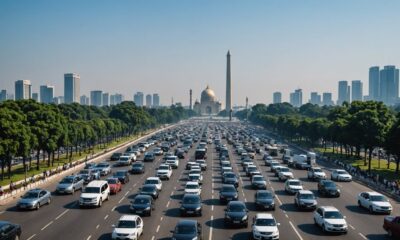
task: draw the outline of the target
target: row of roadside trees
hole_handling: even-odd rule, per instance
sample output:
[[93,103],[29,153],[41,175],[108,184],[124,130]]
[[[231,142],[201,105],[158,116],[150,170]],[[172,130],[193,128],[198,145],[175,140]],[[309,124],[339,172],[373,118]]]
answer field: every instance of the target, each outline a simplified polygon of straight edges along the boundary
[[332,146],[334,151],[336,150],[348,155],[355,155],[359,157],[362,151],[365,153],[365,165],[368,165],[368,171],[371,171],[371,162],[374,149],[379,148],[383,148],[389,156],[392,155],[396,160],[396,174],[399,170],[400,160],[400,115],[394,110],[389,108],[381,102],[369,101],[364,102],[356,101],[350,104],[345,103],[341,106],[321,107],[317,105],[310,104],[306,104],[298,108],[292,107],[289,103],[271,104],[270,105],[258,104],[254,106],[249,110],[242,110],[235,115],[241,119],[247,119],[252,122],[263,126],[290,140],[306,142],[311,146]]
[[20,157],[24,168],[32,166],[32,154],[35,153],[36,169],[40,170],[40,160],[47,161],[47,167],[54,166],[54,161],[60,157],[60,150],[72,159],[72,153],[90,152],[94,146],[99,145],[105,146],[110,142],[120,138],[141,132],[161,124],[173,123],[192,115],[192,112],[184,109],[180,106],[173,105],[168,108],[149,109],[141,107],[136,107],[134,103],[127,101],[114,106],[104,107],[85,106],[77,104],[42,104],[32,100],[22,100],[18,101],[6,101],[0,104],[0,151],[1,181],[6,176],[11,179],[11,173],[12,160],[16,157]]

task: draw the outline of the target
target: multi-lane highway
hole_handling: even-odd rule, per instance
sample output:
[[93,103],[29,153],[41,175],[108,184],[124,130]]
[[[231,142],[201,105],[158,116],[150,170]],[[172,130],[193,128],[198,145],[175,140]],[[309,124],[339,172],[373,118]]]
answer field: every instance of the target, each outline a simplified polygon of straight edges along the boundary
[[[129,208],[130,202],[138,192],[146,178],[155,175],[156,169],[162,161],[162,157],[158,156],[154,162],[145,162],[146,170],[144,174],[130,175],[130,182],[125,185],[120,193],[113,195],[99,208],[80,209],[78,203],[80,192],[70,195],[60,195],[54,194],[50,205],[44,206],[37,211],[19,211],[15,206],[15,201],[0,208],[0,219],[22,224],[22,239],[111,239],[112,226],[124,214],[130,214]],[[325,233],[313,223],[313,212],[299,211],[294,204],[294,196],[286,194],[284,190],[284,183],[279,181],[265,164],[261,154],[256,154],[253,162],[267,181],[267,188],[275,193],[276,210],[271,212],[279,223],[280,239],[386,239],[385,232],[382,228],[384,215],[371,214],[366,210],[360,209],[357,205],[357,193],[371,190],[355,182],[338,183],[341,193],[340,198],[327,198],[317,195],[317,183],[307,179],[307,172],[303,170],[291,169],[295,177],[301,180],[304,188],[313,191],[317,198],[319,206],[328,205],[335,206],[345,217],[349,227],[347,235],[332,235]],[[249,212],[250,223],[248,228],[229,228],[224,223],[224,210],[227,206],[219,202],[219,189],[222,184],[220,160],[214,144],[208,144],[207,159],[208,169],[203,172],[203,181],[201,197],[203,201],[203,215],[198,217],[184,217],[198,220],[203,226],[203,239],[249,239],[251,231],[251,220],[257,212],[254,203],[254,191],[250,185],[250,179],[242,170],[240,163],[240,158],[235,152],[233,147],[223,138],[221,143],[227,145],[233,170],[239,177],[239,185],[238,190],[239,200],[245,202]],[[159,197],[155,202],[155,209],[150,217],[143,217],[144,223],[144,233],[140,239],[170,239],[171,233],[177,222],[181,219],[179,209],[188,172],[185,168],[186,162],[194,159],[194,152],[198,143],[195,143],[184,159],[180,160],[178,169],[173,170],[172,177],[164,182]],[[177,127],[183,132],[194,131],[201,137],[202,131],[207,130],[209,136],[221,136],[225,134],[236,134],[241,130],[247,134],[259,134],[239,123],[199,123],[191,122],[185,125]],[[400,215],[399,204],[392,199],[393,215]],[[317,162],[330,177],[331,166],[327,165],[323,162]],[[48,184],[45,188],[55,193],[57,182]],[[98,161],[108,161],[108,155]],[[112,170],[124,169],[124,167],[116,167]],[[276,157],[280,162],[281,157]]]

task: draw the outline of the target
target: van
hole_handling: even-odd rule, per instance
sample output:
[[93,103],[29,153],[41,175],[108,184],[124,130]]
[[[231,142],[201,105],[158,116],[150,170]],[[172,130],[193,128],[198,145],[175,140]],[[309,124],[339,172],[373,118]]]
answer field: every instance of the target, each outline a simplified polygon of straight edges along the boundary
[[81,194],[80,196],[79,203],[80,207],[90,206],[94,206],[101,207],[103,202],[104,201],[109,199],[110,191],[110,189],[107,181],[101,180],[94,180],[96,181],[91,181],[85,188]]

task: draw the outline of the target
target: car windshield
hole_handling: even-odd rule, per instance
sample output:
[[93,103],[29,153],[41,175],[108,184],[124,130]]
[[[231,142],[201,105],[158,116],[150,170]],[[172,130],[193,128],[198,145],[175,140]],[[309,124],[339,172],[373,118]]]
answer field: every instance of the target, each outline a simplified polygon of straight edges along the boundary
[[300,197],[300,199],[315,199],[315,196],[312,194],[301,194]]
[[178,234],[195,234],[196,232],[196,227],[193,225],[178,225],[175,230],[175,233]]
[[117,172],[113,175],[118,176],[124,176],[125,174],[125,172]]
[[158,184],[158,181],[156,180],[146,180],[145,184]]
[[201,177],[198,175],[193,175],[189,176],[191,179],[198,179]]
[[318,169],[314,169],[314,172],[323,172],[321,169],[317,168]]
[[189,189],[197,189],[200,187],[197,185],[193,184],[190,184],[186,185],[186,188]]
[[343,219],[343,217],[340,212],[336,211],[327,211],[326,213],[325,211],[325,215],[324,218],[331,219]]
[[383,196],[378,195],[376,196],[370,196],[370,200],[372,201],[387,202],[388,202],[387,198]]
[[323,183],[325,186],[326,187],[328,187],[332,188],[336,187],[336,184],[333,182],[327,181]]
[[242,205],[237,204],[233,204],[231,205],[230,205],[228,209],[230,210],[228,211],[235,212],[245,212],[246,210],[246,208]]
[[24,199],[29,199],[36,198],[38,197],[38,193],[36,192],[28,192],[21,197]]
[[160,166],[159,169],[162,170],[169,170],[169,166]]
[[288,172],[291,171],[287,168],[281,168],[280,171],[283,172]]
[[257,196],[259,198],[264,199],[271,198],[273,197],[272,193],[268,192],[260,192],[262,193],[258,193]]
[[60,183],[63,184],[72,183],[73,182],[73,178],[65,178],[63,179],[62,179]]
[[82,170],[81,169],[80,174],[89,174],[89,171],[87,170]]
[[149,199],[143,198],[137,198],[134,200],[134,204],[147,204],[151,201]]
[[142,164],[140,163],[136,163],[131,166],[135,167],[142,167]]
[[253,180],[256,181],[264,181],[264,178],[262,177],[254,177]]
[[297,186],[301,185],[299,181],[291,181],[290,180],[289,185],[295,186]]
[[188,197],[184,197],[182,202],[188,204],[195,204],[200,203],[200,198],[198,197],[192,196],[194,197],[190,196]]
[[256,220],[255,223],[256,226],[276,226],[276,223],[274,219],[273,219],[260,218]]
[[143,192],[150,192],[154,191],[155,188],[152,186],[144,186],[142,189]]
[[120,220],[117,225],[117,228],[136,228],[136,222],[134,221]]
[[348,174],[346,171],[342,170],[338,170],[337,173],[340,174]]
[[116,179],[107,179],[107,182],[110,184],[117,184],[118,182],[118,180]]
[[236,192],[236,189],[231,187],[223,187],[221,191],[222,192]]
[[231,173],[233,174],[225,174],[225,178],[235,178],[236,177],[235,174]]
[[86,187],[84,191],[86,193],[98,193],[100,192],[100,188],[96,187]]

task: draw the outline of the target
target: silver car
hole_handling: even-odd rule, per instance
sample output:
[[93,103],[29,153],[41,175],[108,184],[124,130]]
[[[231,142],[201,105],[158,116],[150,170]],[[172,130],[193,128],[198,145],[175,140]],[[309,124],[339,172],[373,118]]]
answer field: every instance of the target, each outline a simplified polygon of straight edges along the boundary
[[65,193],[72,194],[77,190],[82,190],[84,184],[84,180],[78,175],[75,176],[73,175],[65,177],[58,183],[56,190],[58,192],[56,193],[63,194]]
[[17,203],[17,207],[20,209],[34,209],[38,210],[39,208],[45,204],[50,204],[51,200],[51,193],[48,191],[43,189],[35,188],[37,189],[32,189],[25,193]]
[[95,168],[100,170],[100,174],[101,176],[105,176],[111,173],[111,167],[109,163],[105,162],[100,162],[102,163],[98,163],[95,167]]

